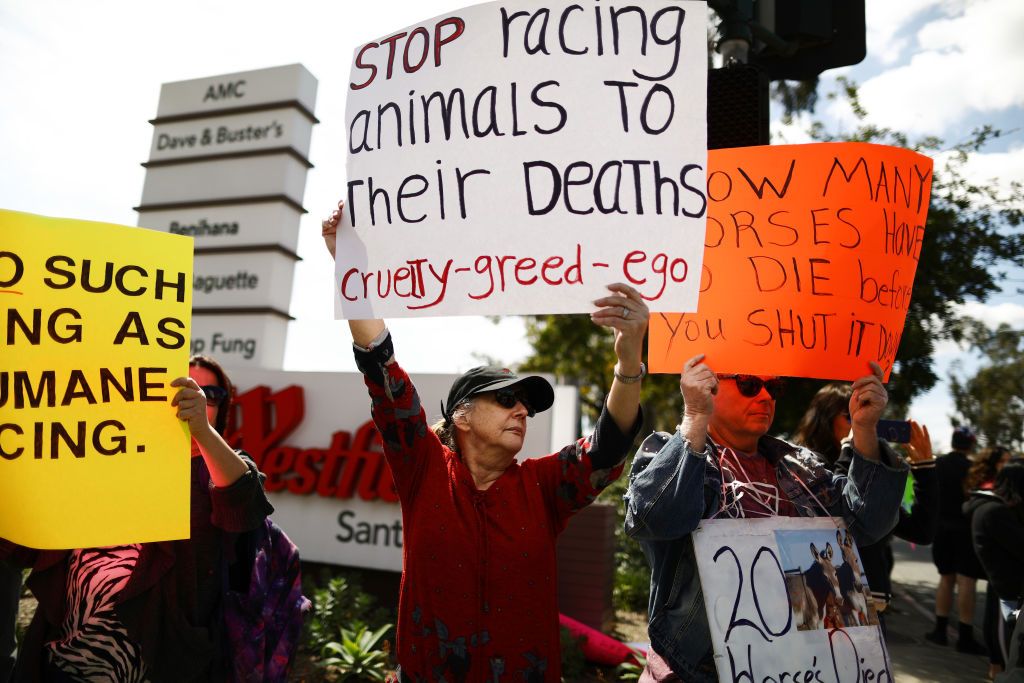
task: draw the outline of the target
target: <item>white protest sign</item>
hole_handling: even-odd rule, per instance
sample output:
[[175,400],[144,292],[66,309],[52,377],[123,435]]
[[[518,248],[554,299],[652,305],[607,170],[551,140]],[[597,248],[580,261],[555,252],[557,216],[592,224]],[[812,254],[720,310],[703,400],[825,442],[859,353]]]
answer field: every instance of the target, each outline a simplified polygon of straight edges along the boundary
[[769,681],[817,681],[821,683],[893,683],[891,666],[856,547],[840,519],[775,517],[755,520],[704,520],[692,536],[707,612],[719,680],[724,683],[761,683]]
[[706,99],[706,3],[689,0],[640,0],[622,7],[601,3],[586,7],[568,1],[491,3],[470,7],[411,26],[356,48],[346,110],[349,150],[345,209],[337,247],[335,297],[338,318],[588,312],[609,282],[629,282],[644,295],[653,311],[692,311],[696,308],[705,235]]

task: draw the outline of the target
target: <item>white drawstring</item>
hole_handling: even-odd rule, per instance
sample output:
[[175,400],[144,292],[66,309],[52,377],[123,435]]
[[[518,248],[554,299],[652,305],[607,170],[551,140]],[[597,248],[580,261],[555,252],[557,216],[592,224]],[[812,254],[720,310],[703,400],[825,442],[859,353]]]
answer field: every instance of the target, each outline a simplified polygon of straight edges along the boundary
[[[720,451],[719,468],[722,479],[719,510],[711,518],[715,518],[722,515],[732,518],[746,518],[748,513],[766,517],[778,516],[781,498],[777,487],[763,482],[752,482],[735,451],[724,446]],[[748,510],[740,502],[745,496],[766,510],[762,513],[755,510]],[[727,465],[735,467],[742,476],[741,480]],[[732,459],[727,459],[727,454],[733,454]],[[726,481],[726,474],[730,477],[731,481]]]
[[[752,482],[739,457],[733,449],[721,446],[719,460],[719,469],[722,479],[719,510],[709,518],[713,519],[721,515],[731,518],[746,518],[747,513],[760,514],[746,509],[739,502],[746,495],[767,511],[761,515],[767,517],[778,516],[781,499],[778,487],[764,482]],[[826,517],[832,518],[837,530],[842,528],[836,523],[831,513],[800,477],[792,469],[787,467],[787,471],[821,509]],[[746,481],[740,480],[730,467],[735,467]],[[726,481],[726,474],[730,477],[732,481]],[[732,458],[726,458],[727,454],[732,454]]]
[[800,485],[811,497],[824,513],[824,516],[832,519],[837,529],[841,529],[840,525],[836,523],[831,513],[821,502],[817,497],[797,474],[791,470],[788,470],[793,477]]

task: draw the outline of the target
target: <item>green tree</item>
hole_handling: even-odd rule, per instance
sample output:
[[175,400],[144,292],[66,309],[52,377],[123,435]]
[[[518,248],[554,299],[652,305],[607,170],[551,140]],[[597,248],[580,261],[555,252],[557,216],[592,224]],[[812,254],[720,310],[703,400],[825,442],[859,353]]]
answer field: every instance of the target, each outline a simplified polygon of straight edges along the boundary
[[[913,397],[932,388],[937,381],[933,355],[938,341],[964,339],[965,330],[956,307],[969,299],[984,301],[999,290],[1010,267],[1024,267],[1024,236],[1017,231],[1023,219],[1024,191],[1018,183],[1002,191],[994,181],[983,182],[967,177],[965,169],[972,156],[1003,133],[990,127],[976,129],[963,141],[949,146],[934,136],[912,141],[903,133],[871,124],[858,98],[856,85],[841,79],[839,91],[828,96],[847,99],[860,124],[850,133],[833,133],[821,122],[812,123],[811,134],[818,141],[862,141],[910,148],[936,159],[926,231],[903,335],[888,386],[891,416],[904,416]],[[611,335],[595,327],[586,316],[530,316],[526,320],[527,336],[533,350],[522,369],[553,373],[560,382],[578,387],[584,421],[596,420],[612,376],[614,358]],[[625,537],[619,525],[618,533],[616,606],[642,611],[646,606],[647,566],[637,544]],[[642,392],[645,420],[643,434],[653,428],[671,431],[679,421],[682,405],[676,374],[646,378]],[[813,395],[825,382],[801,378],[790,382],[786,397],[778,402],[773,433],[791,434]],[[814,88],[788,93],[793,102],[789,109],[798,110],[814,100]],[[603,498],[616,505],[627,485],[622,477]]]
[[893,372],[887,389],[895,413],[904,413],[914,397],[932,388],[937,381],[933,355],[937,343],[945,340],[962,341],[965,329],[956,307],[969,299],[983,302],[1000,290],[1010,268],[1024,268],[1024,235],[1019,230],[1024,214],[1024,188],[1016,182],[1002,189],[995,180],[968,177],[966,169],[972,156],[1002,135],[1002,131],[986,126],[972,131],[966,139],[950,146],[934,136],[912,141],[903,133],[871,124],[859,100],[856,85],[839,78],[840,90],[828,96],[846,98],[860,124],[853,132],[839,135],[827,132],[823,123],[813,123],[811,134],[818,141],[859,141],[909,148],[935,159],[931,201],[923,244],[914,283],[913,294]]
[[[904,415],[914,397],[932,388],[938,380],[933,359],[936,344],[944,340],[963,341],[965,328],[957,314],[957,306],[969,300],[984,301],[1000,290],[1010,268],[1024,268],[1024,236],[1019,229],[1024,215],[1024,190],[1018,182],[1001,189],[995,181],[967,177],[966,168],[971,158],[1003,133],[989,126],[972,131],[965,140],[949,145],[934,136],[911,141],[904,133],[872,124],[859,100],[856,85],[840,78],[838,91],[826,97],[845,99],[860,123],[853,131],[831,133],[823,122],[812,122],[810,132],[815,141],[861,141],[910,148],[935,159],[931,203],[909,311],[888,387],[891,416]],[[585,419],[595,419],[611,377],[614,360],[610,336],[597,329],[586,316],[535,316],[527,318],[527,336],[534,350],[522,368],[553,373],[561,381],[578,387]],[[642,397],[648,424],[670,431],[678,421],[681,407],[676,375],[646,379]],[[816,380],[794,380],[778,405],[774,432],[791,433],[814,392],[824,383]]]
[[985,444],[1006,446],[1019,451],[1024,445],[1024,330],[1015,330],[1005,323],[992,330],[977,320],[970,320],[965,323],[967,341],[971,347],[982,355],[982,365],[972,376],[964,377],[962,362],[955,362],[950,377],[951,390],[960,422],[973,426],[979,432]]

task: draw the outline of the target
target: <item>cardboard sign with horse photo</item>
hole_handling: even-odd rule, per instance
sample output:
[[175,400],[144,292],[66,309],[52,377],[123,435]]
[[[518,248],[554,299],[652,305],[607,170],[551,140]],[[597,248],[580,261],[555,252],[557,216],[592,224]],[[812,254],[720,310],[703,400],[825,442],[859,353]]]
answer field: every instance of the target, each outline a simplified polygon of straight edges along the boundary
[[848,530],[836,528],[831,536],[828,531],[776,531],[776,540],[785,574],[790,603],[798,630],[828,629],[878,625],[878,617],[870,598],[870,593],[857,548]]
[[893,682],[891,665],[854,538],[840,518],[810,518],[775,517],[762,519],[705,519],[692,535],[719,681],[817,680]]

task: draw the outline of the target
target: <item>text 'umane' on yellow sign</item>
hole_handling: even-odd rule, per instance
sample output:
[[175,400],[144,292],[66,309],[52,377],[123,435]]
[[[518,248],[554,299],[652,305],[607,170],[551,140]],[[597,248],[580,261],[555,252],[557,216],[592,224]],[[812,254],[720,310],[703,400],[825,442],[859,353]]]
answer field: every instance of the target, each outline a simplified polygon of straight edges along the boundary
[[169,402],[176,390],[168,386],[172,379],[186,375],[191,305],[192,239],[148,230],[76,220],[49,218],[0,210],[0,408],[0,537],[30,547],[48,549],[91,547],[187,538],[189,534],[189,432]]

